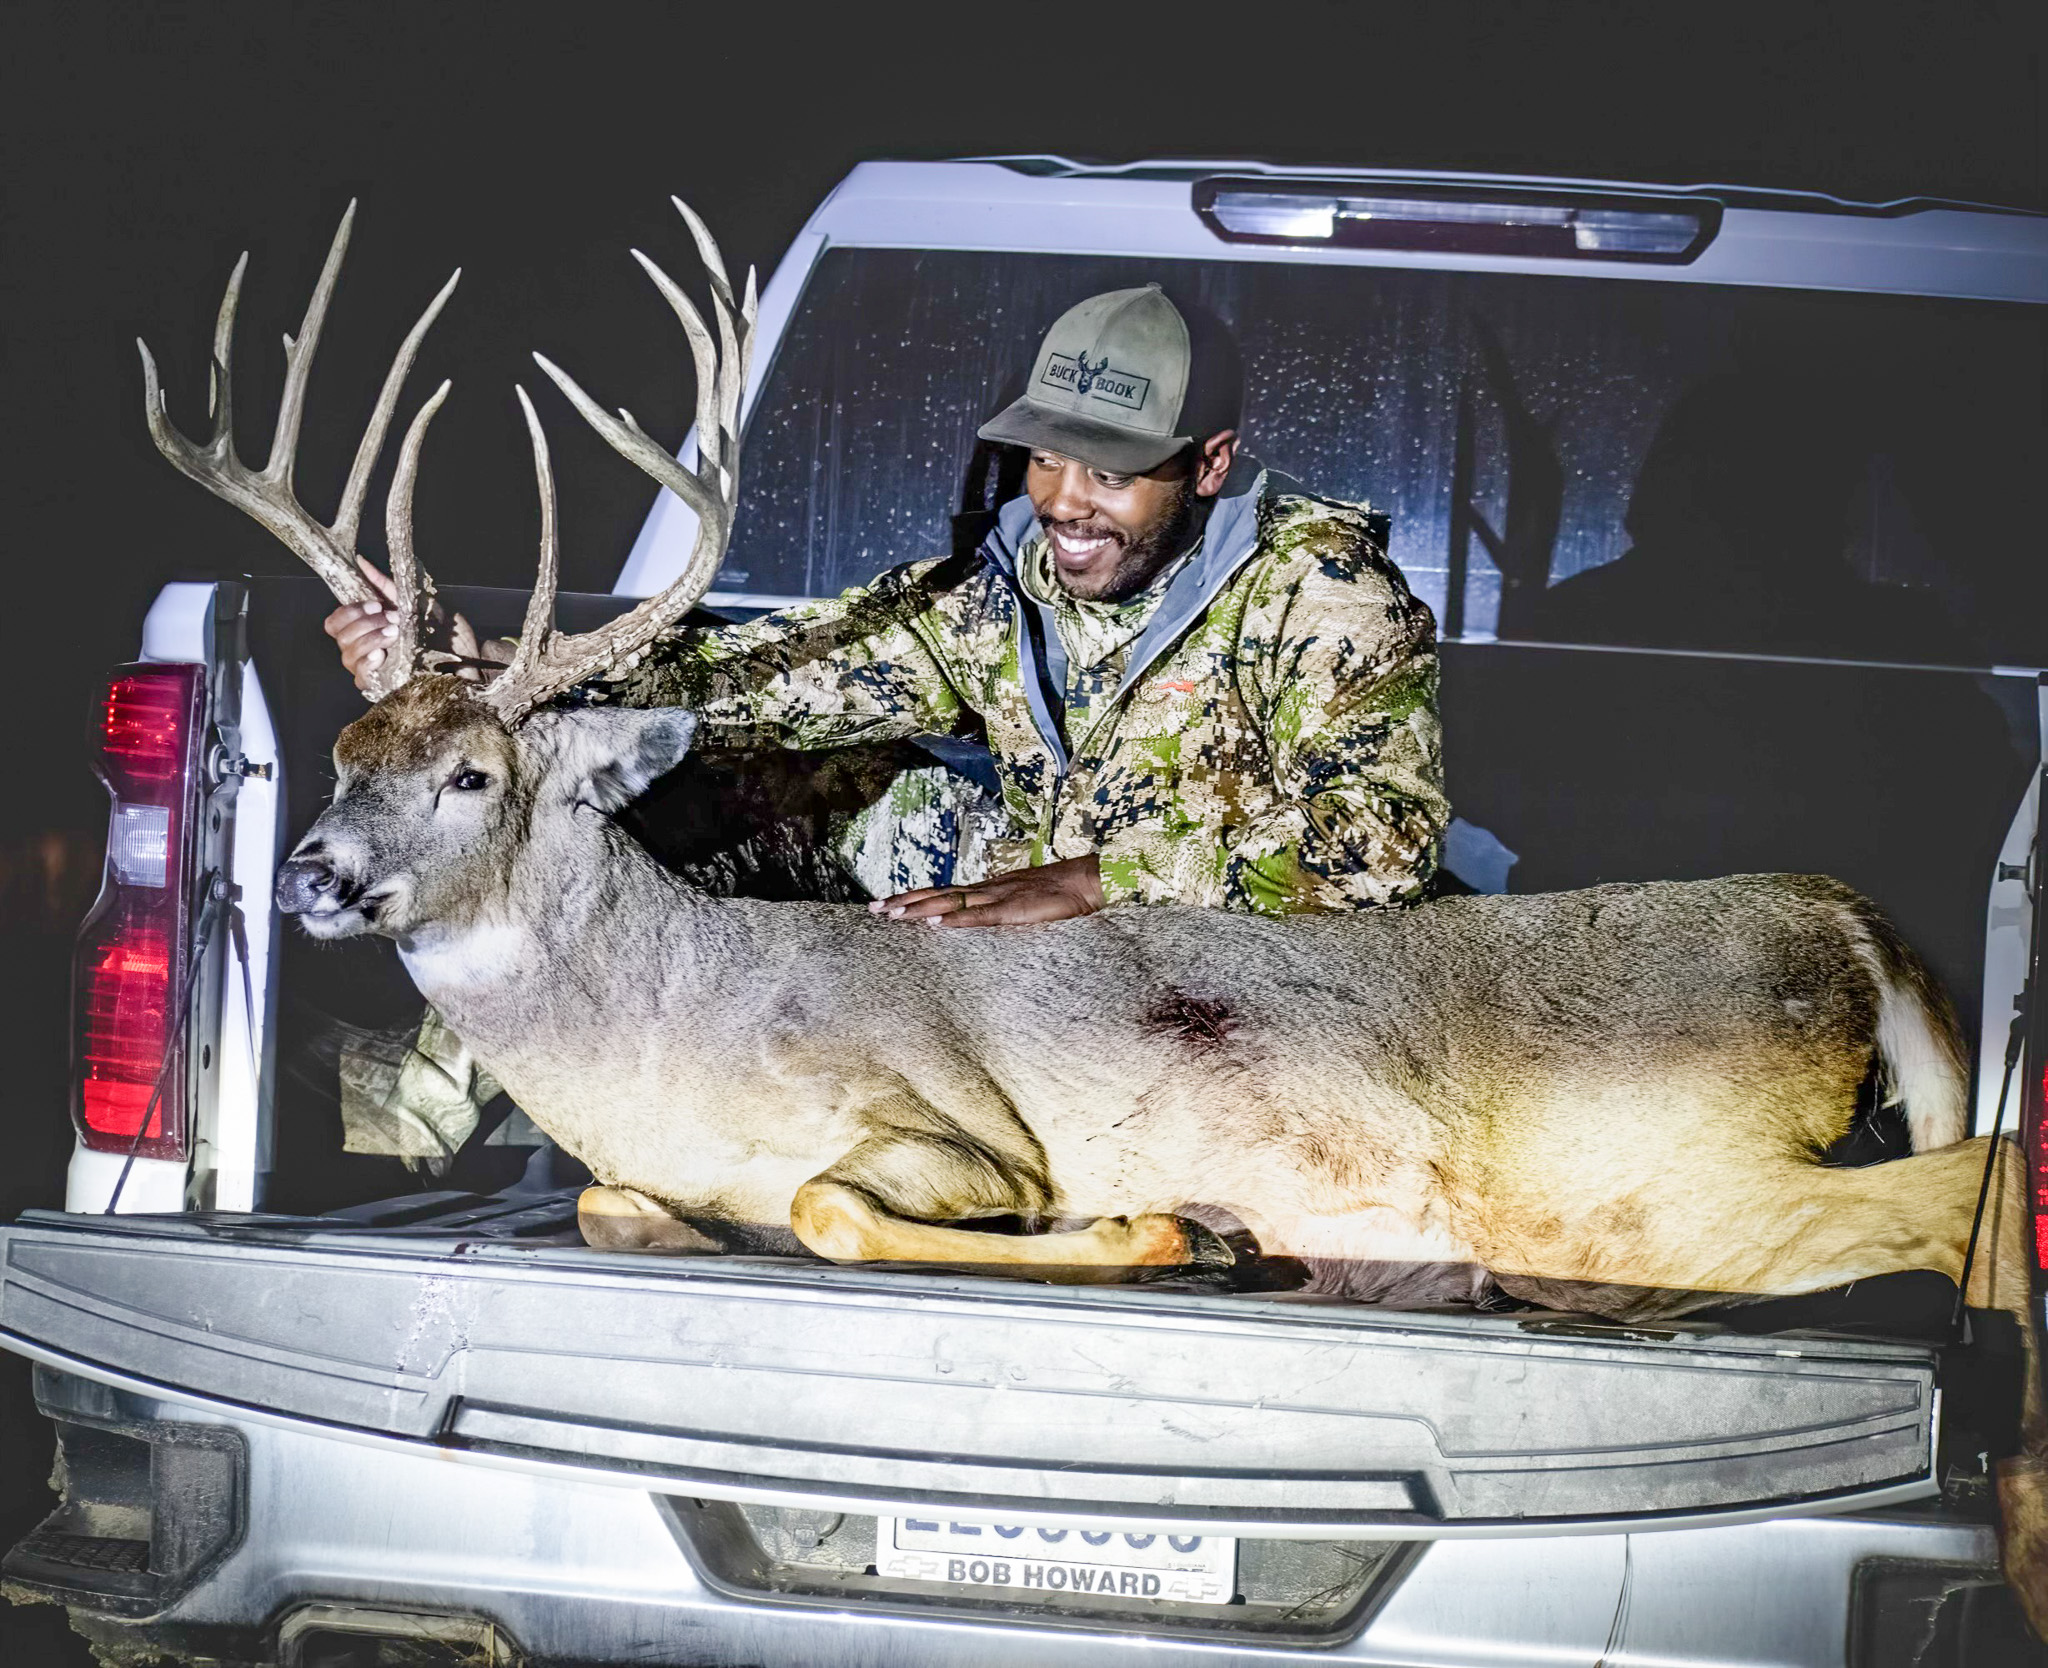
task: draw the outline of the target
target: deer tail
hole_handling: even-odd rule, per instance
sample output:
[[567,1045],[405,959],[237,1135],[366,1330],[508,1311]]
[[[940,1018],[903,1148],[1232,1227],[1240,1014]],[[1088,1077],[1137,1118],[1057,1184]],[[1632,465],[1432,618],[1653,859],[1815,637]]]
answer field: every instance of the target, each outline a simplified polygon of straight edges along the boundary
[[1919,1153],[1960,1142],[1968,1135],[1969,1051],[1956,1011],[1938,980],[1887,919],[1865,899],[1843,888],[1838,897],[1852,949],[1874,982],[1878,999],[1876,1046],[1884,1104],[1903,1105],[1913,1151]]

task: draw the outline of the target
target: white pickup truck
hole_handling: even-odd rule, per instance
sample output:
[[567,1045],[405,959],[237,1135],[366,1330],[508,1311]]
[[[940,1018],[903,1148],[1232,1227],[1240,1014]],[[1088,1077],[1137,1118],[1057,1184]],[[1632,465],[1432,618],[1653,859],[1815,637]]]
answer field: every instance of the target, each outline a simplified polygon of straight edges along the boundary
[[[965,1273],[588,1251],[574,1233],[575,1166],[502,1099],[432,1174],[344,1138],[345,1060],[416,1021],[420,1004],[381,940],[320,947],[280,930],[273,866],[325,798],[331,737],[360,707],[317,623],[331,603],[310,578],[169,585],[107,687],[97,762],[113,797],[105,883],[76,954],[72,1165],[65,1205],[0,1229],[0,1345],[28,1356],[61,1447],[59,1505],[0,1565],[10,1597],[61,1602],[109,1660],[243,1664],[1281,1664],[2015,1665],[2040,1659],[1997,1576],[1989,1469],[2014,1437],[2018,1342],[1930,1274],[1638,1328],[1527,1309],[1394,1311],[1176,1281],[1073,1289]],[[817,210],[767,285],[747,411],[744,509],[711,608],[758,612],[962,544],[1012,488],[972,436],[1051,318],[1078,296],[1159,276],[1232,324],[1247,363],[1246,444],[1315,488],[1383,511],[1394,557],[1441,621],[1457,884],[1523,890],[1757,869],[1829,871],[1875,898],[1943,976],[1981,1037],[1977,1125],[2021,1130],[2040,1177],[2048,1023],[2023,1003],[2035,963],[2038,788],[2048,743],[2043,364],[2048,218],[1936,201],[1881,205],[1726,189],[1164,162],[1115,168],[1011,158],[860,166]],[[564,599],[572,627],[664,583],[689,545],[689,511],[664,496],[607,598]],[[741,832],[658,792],[638,825],[713,864]],[[1836,1161],[1896,1154],[1901,1134],[1874,1103]],[[452,592],[485,628],[517,618],[508,593]],[[930,753],[973,776],[971,735]],[[794,885],[741,862],[738,885]],[[192,496],[192,539],[220,512]]]

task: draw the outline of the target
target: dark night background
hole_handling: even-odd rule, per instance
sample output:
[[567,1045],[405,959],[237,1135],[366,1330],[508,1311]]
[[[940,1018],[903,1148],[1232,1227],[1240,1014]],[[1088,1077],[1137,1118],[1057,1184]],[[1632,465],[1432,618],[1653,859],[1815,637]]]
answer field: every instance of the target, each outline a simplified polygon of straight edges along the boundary
[[[638,242],[688,265],[665,196],[680,192],[707,217],[735,267],[770,267],[817,200],[859,159],[1023,151],[1094,157],[1228,157],[1787,186],[1876,200],[1926,194],[2048,209],[2041,76],[2048,10],[2032,0],[1945,0],[1945,4],[1327,3],[811,7],[586,4],[0,6],[0,548],[5,548],[0,704],[12,714],[0,800],[1,1215],[62,1200],[67,942],[96,882],[104,798],[83,764],[86,702],[105,665],[132,655],[146,601],[165,579],[196,571],[292,572],[283,547],[170,472],[145,435],[134,337],[146,337],[164,368],[173,417],[200,427],[211,315],[236,252],[250,248],[237,397],[245,453],[266,446],[281,356],[342,206],[362,197],[353,249],[314,381],[298,485],[315,509],[329,510],[390,347],[452,266],[466,275],[415,376],[456,379],[424,468],[417,515],[422,553],[446,583],[524,583],[537,530],[528,461],[510,390],[538,346],[665,440],[681,436],[692,395],[675,324],[625,255]],[[562,490],[568,586],[607,590],[653,492],[557,406],[550,413]],[[46,1511],[47,1441],[28,1404],[26,1369],[0,1359],[0,1546]],[[85,1659],[53,1611],[0,1610],[0,1658],[29,1667]]]

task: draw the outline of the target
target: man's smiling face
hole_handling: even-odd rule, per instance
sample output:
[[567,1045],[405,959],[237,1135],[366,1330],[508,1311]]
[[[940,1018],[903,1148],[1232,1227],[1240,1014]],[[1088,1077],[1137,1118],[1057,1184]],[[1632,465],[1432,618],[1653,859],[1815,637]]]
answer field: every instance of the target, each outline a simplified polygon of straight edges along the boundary
[[1118,474],[1045,449],[1031,451],[1024,485],[1050,542],[1053,571],[1062,588],[1077,599],[1122,602],[1137,593],[1188,546],[1202,505],[1220,489],[1235,449],[1236,434],[1227,430],[1141,474]]

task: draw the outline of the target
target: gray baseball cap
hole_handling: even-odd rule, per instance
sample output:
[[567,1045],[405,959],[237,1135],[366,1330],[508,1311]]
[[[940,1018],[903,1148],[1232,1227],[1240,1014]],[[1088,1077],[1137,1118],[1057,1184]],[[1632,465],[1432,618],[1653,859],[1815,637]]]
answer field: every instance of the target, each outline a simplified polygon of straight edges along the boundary
[[1063,314],[1043,339],[1025,393],[977,431],[982,440],[1050,450],[1117,473],[1143,473],[1159,465],[1195,441],[1182,422],[1192,365],[1187,321],[1156,284],[1092,296]]

